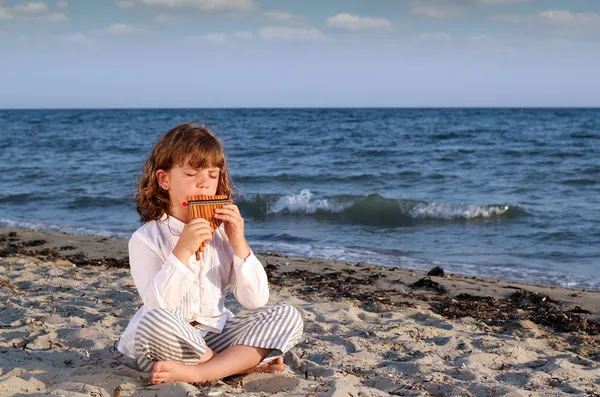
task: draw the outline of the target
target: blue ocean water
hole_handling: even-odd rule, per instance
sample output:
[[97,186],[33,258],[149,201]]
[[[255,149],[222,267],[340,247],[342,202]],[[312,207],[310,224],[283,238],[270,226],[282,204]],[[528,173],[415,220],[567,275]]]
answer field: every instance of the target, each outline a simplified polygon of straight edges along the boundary
[[600,290],[600,109],[151,109],[143,110],[0,110],[0,225],[127,237],[140,225],[132,198],[139,169],[156,138],[178,123],[202,118],[225,143],[233,179],[242,197],[234,197],[246,220],[247,237],[255,251],[423,269],[438,265],[451,272]]

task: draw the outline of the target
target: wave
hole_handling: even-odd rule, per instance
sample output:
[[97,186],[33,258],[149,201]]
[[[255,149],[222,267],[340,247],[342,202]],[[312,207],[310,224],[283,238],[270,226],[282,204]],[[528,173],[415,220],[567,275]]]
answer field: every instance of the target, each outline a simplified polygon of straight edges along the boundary
[[0,204],[28,204],[32,202],[37,202],[47,200],[49,199],[49,197],[34,193],[14,193],[16,194],[11,194],[0,196]]
[[579,178],[575,179],[570,179],[562,181],[559,183],[566,185],[593,185],[598,183],[598,181],[592,179],[586,178]]
[[318,198],[308,189],[304,189],[299,194],[283,195],[255,195],[237,202],[244,213],[254,218],[263,220],[268,218],[284,216],[289,217],[311,217],[316,219],[333,223],[362,225],[384,227],[398,227],[428,224],[476,222],[485,221],[499,221],[517,218],[528,214],[525,210],[515,205],[507,205],[449,204],[402,199],[386,198],[376,194],[361,196],[343,195]]
[[93,235],[109,237],[114,237],[129,238],[133,232],[130,231],[120,231],[101,228],[94,228],[70,225],[62,225],[39,222],[17,221],[19,220],[4,219],[0,218],[0,227],[26,229],[50,231],[73,234],[84,235]]

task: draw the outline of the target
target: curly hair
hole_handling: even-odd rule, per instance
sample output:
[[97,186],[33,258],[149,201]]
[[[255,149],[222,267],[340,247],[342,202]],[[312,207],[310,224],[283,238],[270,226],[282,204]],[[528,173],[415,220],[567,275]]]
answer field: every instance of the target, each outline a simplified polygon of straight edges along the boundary
[[167,171],[176,166],[183,166],[188,165],[194,168],[203,168],[216,167],[220,169],[220,175],[216,194],[231,196],[233,186],[229,174],[222,142],[202,123],[198,126],[191,122],[181,124],[171,129],[156,142],[141,171],[142,176],[137,180],[137,191],[135,195],[136,207],[141,223],[157,220],[170,209],[170,200],[168,192],[159,186],[156,175],[157,171],[161,169]]

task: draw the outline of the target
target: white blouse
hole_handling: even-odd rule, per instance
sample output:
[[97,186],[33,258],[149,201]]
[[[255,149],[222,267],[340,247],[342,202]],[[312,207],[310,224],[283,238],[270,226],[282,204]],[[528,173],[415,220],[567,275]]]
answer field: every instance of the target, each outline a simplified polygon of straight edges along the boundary
[[198,262],[193,254],[185,266],[172,252],[184,227],[183,222],[165,214],[160,220],[145,223],[133,234],[129,242],[129,258],[132,277],[142,300],[143,304],[130,321],[117,346],[118,351],[135,359],[134,334],[143,315],[154,308],[171,308],[187,322],[197,321],[205,335],[209,332],[221,332],[227,320],[233,317],[232,313],[225,308],[226,286],[231,285],[236,298],[246,309],[253,310],[264,306],[269,298],[267,276],[261,263],[252,252],[245,260],[234,255],[222,225],[215,232],[211,241],[207,242]]

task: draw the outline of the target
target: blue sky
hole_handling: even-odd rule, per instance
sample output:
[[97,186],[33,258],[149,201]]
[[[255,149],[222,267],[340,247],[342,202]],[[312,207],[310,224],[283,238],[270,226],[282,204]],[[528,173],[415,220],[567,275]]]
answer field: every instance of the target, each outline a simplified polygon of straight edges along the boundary
[[558,106],[600,106],[600,3],[596,0],[310,0],[303,1],[243,0],[69,0],[24,1],[0,0],[0,108],[143,107],[275,107]]

